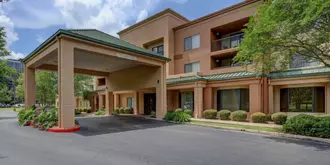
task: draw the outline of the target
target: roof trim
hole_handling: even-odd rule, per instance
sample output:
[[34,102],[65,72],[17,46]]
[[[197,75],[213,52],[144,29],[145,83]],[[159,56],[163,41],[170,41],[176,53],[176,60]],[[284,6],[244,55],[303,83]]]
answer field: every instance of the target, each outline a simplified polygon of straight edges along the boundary
[[[21,61],[25,62],[31,58],[31,57],[35,56],[37,52],[38,52],[51,42],[57,38],[55,37],[62,35],[67,35],[76,38],[92,42],[101,44],[107,46],[114,47],[112,48],[117,48],[123,50],[144,55],[151,57],[156,58],[167,61],[168,61],[172,60],[166,57],[155,55],[151,53],[148,53],[133,49],[110,43],[105,42],[97,39],[71,32],[67,30],[61,29],[58,30],[58,31],[51,36],[34,50],[27,56]],[[81,30],[97,30],[95,29],[78,29]],[[100,32],[104,33],[105,32],[99,31]]]
[[134,29],[135,28],[148,22],[165,14],[169,13],[177,17],[186,22],[187,22],[191,21],[189,20],[177,12],[169,8],[168,8],[164,10],[143,20],[135,24],[134,24],[127,28],[122,30],[117,33],[119,35],[123,34],[129,31]]
[[215,17],[228,12],[238,9],[243,7],[254,3],[263,0],[244,0],[244,1],[228,7],[212,13],[196,19],[187,23],[180,25],[172,29],[175,31],[182,29],[183,29],[190,26],[204,21]]
[[[303,77],[312,76],[329,75],[330,73],[330,68],[328,68],[324,66],[319,66],[321,67],[305,68],[294,69],[292,70],[278,71],[270,73],[268,77],[271,79],[277,79],[290,78]],[[307,73],[302,73],[305,71]]]

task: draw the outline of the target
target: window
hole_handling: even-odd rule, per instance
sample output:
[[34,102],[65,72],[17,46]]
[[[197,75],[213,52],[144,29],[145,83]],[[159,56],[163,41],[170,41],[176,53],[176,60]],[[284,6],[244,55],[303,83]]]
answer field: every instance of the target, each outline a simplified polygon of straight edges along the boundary
[[310,59],[306,57],[299,55],[293,55],[291,63],[290,68],[299,68],[303,67],[318,66],[320,65],[320,61],[318,61],[314,59]]
[[106,85],[106,81],[105,78],[99,78],[98,81],[98,86],[101,86]]
[[184,68],[184,72],[186,73],[195,72],[200,72],[200,63],[198,62],[193,62],[195,63],[185,64]]
[[187,109],[194,110],[194,92],[181,92],[180,95],[180,107],[183,109]]
[[280,110],[283,112],[315,112],[324,113],[325,111],[325,88],[323,87],[303,87],[299,88],[284,88],[280,90]]
[[220,110],[226,109],[227,110],[233,111],[238,110],[242,110],[249,111],[249,89],[241,88],[243,89],[232,89],[218,90],[217,93],[217,109]]
[[128,97],[127,100],[127,107],[131,108],[132,110],[134,106],[134,98],[132,97]]
[[153,46],[152,51],[162,55],[164,55],[164,46],[162,45],[158,46],[154,47]]
[[239,64],[234,62],[233,60],[234,56],[227,56],[229,57],[215,58],[214,57],[215,62],[215,66],[216,68],[221,67],[239,66]]
[[198,34],[196,35],[195,35],[188,37],[184,39],[184,49],[185,51],[197,48],[201,47],[200,46],[200,35]]

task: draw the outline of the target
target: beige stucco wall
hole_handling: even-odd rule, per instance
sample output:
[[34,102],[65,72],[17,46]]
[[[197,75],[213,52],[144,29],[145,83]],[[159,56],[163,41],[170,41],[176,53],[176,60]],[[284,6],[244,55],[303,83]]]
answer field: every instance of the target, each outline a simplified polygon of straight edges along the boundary
[[[174,39],[175,45],[175,55],[182,55],[181,59],[174,60],[175,65],[174,72],[175,74],[179,74],[184,72],[184,64],[195,62],[200,62],[200,71],[204,74],[208,74],[218,72],[218,73],[231,71],[241,71],[246,69],[241,67],[236,67],[221,69],[216,70],[218,71],[211,71],[211,29],[226,24],[254,15],[254,14],[259,3],[255,3],[244,7],[218,16],[182,29],[175,31],[175,41]],[[191,36],[196,34],[200,34],[200,48],[194,49],[188,51],[184,51],[184,38]]]
[[123,107],[127,107],[128,106],[127,103],[127,99],[130,97],[134,98],[134,93],[126,93],[122,94],[118,94],[120,95],[120,106]]

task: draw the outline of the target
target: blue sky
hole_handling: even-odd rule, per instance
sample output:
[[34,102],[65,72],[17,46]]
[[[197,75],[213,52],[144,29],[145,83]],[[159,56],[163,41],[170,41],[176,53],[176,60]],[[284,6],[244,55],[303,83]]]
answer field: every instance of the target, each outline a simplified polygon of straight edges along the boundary
[[171,8],[190,20],[198,18],[221,9],[243,1],[244,0],[155,0],[10,0],[9,2],[0,4],[0,26],[4,27],[7,34],[7,48],[12,52],[12,56],[7,58],[22,58],[31,52],[40,44],[60,28],[95,28],[116,36],[117,32],[133,24],[167,8]]

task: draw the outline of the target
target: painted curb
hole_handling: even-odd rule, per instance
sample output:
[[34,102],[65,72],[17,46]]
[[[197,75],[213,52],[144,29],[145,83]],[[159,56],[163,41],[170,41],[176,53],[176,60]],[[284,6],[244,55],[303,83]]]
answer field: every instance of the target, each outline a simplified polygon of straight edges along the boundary
[[76,126],[72,128],[64,128],[54,127],[50,128],[47,130],[48,132],[59,133],[67,133],[76,132],[80,130],[80,126]]

